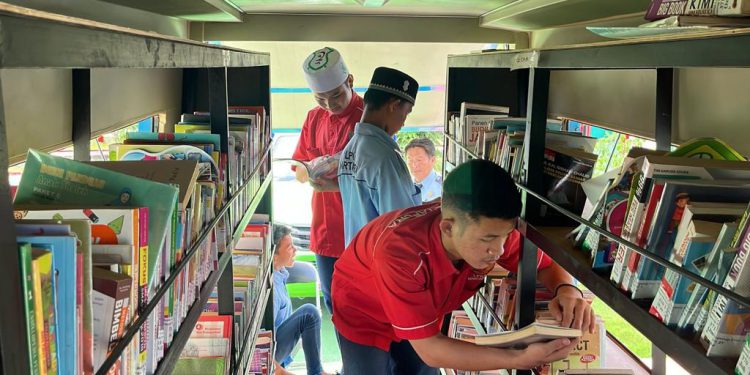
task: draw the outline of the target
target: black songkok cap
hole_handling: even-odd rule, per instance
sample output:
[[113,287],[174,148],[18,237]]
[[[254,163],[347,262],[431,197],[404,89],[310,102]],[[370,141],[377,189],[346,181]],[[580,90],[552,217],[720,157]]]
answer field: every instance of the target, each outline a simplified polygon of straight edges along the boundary
[[379,90],[391,94],[408,101],[414,105],[416,96],[419,86],[416,80],[410,76],[398,70],[385,67],[377,67],[374,72],[368,90]]

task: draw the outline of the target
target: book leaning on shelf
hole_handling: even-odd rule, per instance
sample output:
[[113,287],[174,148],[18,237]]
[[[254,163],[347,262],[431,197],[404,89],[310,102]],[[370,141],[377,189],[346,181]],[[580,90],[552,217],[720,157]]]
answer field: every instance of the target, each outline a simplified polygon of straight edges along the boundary
[[[635,189],[631,191],[631,196],[622,231],[622,237],[642,247],[647,244],[651,221],[655,218],[654,213],[661,199],[665,184],[668,180],[673,179],[677,176],[681,179],[708,180],[750,179],[750,163],[742,161],[730,161],[668,156],[649,156],[645,157],[642,169],[634,180]],[[617,251],[610,278],[617,285],[625,291],[629,291],[635,265],[639,264],[640,256],[625,246],[619,245]],[[665,249],[671,249],[671,245],[668,241],[666,246],[659,248],[649,247],[650,251],[660,251],[663,256]],[[656,290],[652,290],[654,294],[646,295],[640,298],[653,298]]]

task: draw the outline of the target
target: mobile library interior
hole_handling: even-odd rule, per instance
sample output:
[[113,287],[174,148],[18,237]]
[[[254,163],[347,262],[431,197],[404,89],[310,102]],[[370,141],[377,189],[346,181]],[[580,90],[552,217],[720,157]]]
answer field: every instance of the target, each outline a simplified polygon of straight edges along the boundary
[[[493,269],[476,295],[444,319],[444,335],[472,342],[476,336],[519,329],[550,318],[547,303],[553,294],[536,283],[536,248],[540,248],[571,275],[599,317],[596,333],[586,335],[566,359],[531,370],[466,371],[462,369],[438,369],[445,374],[502,373],[577,374],[750,374],[750,266],[746,266],[750,241],[750,130],[746,123],[750,115],[750,49],[750,5],[746,1],[490,0],[421,1],[403,0],[258,1],[240,0],[71,0],[60,2],[27,0],[0,2],[0,240],[5,251],[0,274],[0,362],[4,374],[274,374],[273,224],[293,220],[281,215],[309,209],[309,201],[298,205],[283,183],[290,168],[275,162],[285,135],[296,133],[314,102],[299,67],[308,53],[328,44],[342,51],[355,77],[354,91],[362,94],[375,66],[395,66],[420,80],[420,96],[398,142],[425,131],[439,146],[437,167],[444,176],[461,163],[478,158],[491,160],[511,172],[523,194],[524,209],[517,226],[525,241],[517,274]],[[330,317],[323,312],[323,331],[334,338]],[[335,339],[325,340],[323,350],[338,353]],[[324,365],[329,372],[342,368],[340,358]],[[305,374],[304,365],[287,369]]]

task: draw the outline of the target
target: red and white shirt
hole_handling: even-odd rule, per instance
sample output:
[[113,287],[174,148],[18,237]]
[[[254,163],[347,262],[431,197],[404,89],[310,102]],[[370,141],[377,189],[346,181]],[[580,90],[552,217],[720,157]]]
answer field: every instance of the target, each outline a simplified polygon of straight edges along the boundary
[[[307,161],[323,155],[332,155],[342,151],[348,142],[354,130],[355,124],[361,119],[364,105],[361,97],[354,93],[347,108],[342,113],[335,115],[320,107],[310,110],[303,125],[299,141],[292,158]],[[345,248],[344,241],[343,207],[340,192],[313,192],[312,201],[312,215],[310,249],[317,254],[330,257],[340,257]]]
[[[457,269],[443,248],[439,226],[441,215],[440,202],[390,212],[379,217],[362,228],[336,264],[332,283],[333,321],[338,332],[351,341],[362,345],[373,346],[385,351],[389,350],[391,342],[427,338],[439,333],[444,315],[458,308],[481,287],[485,276],[484,271],[476,270],[464,262]],[[504,244],[505,252],[496,263],[516,273],[521,251],[521,237],[519,231],[513,230]],[[551,259],[539,249],[537,268],[542,269],[551,265]]]

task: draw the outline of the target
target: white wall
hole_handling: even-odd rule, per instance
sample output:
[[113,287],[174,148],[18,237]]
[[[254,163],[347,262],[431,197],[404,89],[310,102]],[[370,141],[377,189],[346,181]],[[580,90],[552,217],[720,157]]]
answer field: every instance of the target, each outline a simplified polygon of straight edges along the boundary
[[[72,74],[70,70],[57,69],[11,70],[0,70],[10,163],[22,160],[28,148],[53,150],[70,143],[72,139]],[[124,126],[158,112],[166,112],[168,124],[173,124],[178,118],[181,108],[182,74],[179,69],[93,69],[91,75],[91,109],[92,135]]]
[[[414,109],[407,119],[406,126],[429,126],[442,125],[444,118],[445,94],[444,88],[446,77],[447,55],[465,53],[483,48],[481,44],[423,43],[364,43],[342,42],[225,42],[224,45],[257,51],[271,52],[271,87],[276,88],[308,88],[301,67],[304,60],[312,52],[327,45],[340,51],[354,79],[354,87],[367,87],[375,67],[386,66],[399,69],[414,77],[421,86],[434,86],[433,91],[419,92]],[[271,95],[274,128],[300,128],[308,111],[316,106],[311,93],[276,93]]]

